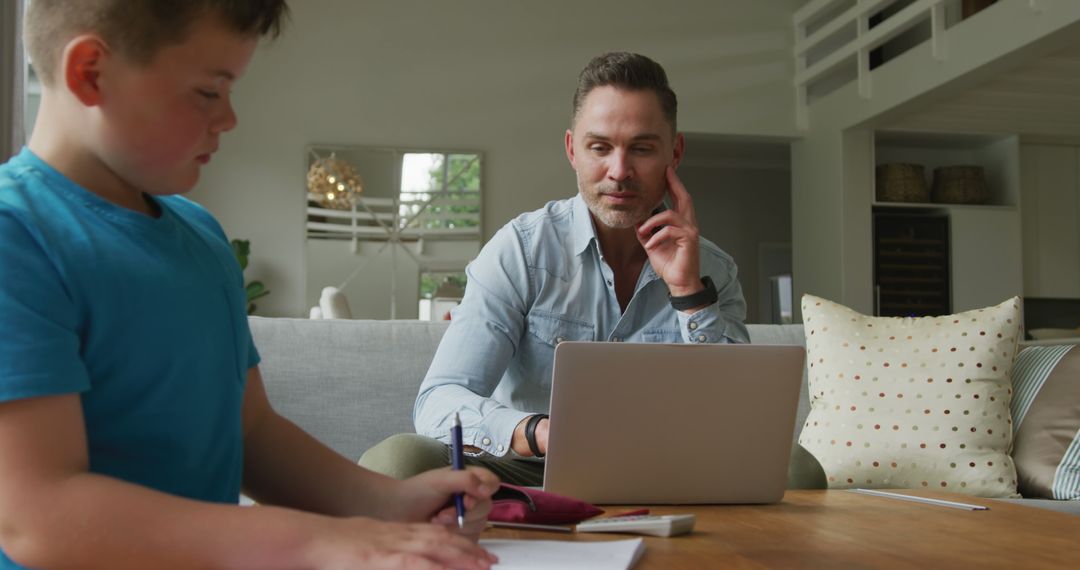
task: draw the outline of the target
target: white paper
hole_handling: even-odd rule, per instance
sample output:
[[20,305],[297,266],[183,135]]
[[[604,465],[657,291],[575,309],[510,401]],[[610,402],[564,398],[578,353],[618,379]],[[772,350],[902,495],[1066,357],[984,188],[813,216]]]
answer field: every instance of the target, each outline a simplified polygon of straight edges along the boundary
[[523,540],[483,539],[478,542],[490,552],[499,557],[499,563],[492,568],[499,570],[582,569],[595,570],[628,570],[635,564],[646,548],[641,538],[625,540],[584,542],[545,540]]

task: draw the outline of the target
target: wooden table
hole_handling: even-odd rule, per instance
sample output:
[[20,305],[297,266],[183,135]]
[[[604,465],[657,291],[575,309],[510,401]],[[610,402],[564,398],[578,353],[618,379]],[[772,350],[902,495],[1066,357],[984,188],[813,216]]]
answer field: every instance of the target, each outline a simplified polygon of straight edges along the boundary
[[[634,570],[724,568],[916,568],[923,570],[942,568],[1080,568],[1080,516],[992,500],[953,494],[912,491],[902,493],[988,506],[990,510],[970,511],[835,490],[829,491],[788,491],[780,504],[744,506],[676,506],[650,507],[652,514],[694,513],[698,516],[693,534],[670,538],[645,537],[647,550]],[[591,541],[629,538],[625,535],[591,533],[571,534],[489,528],[482,538],[506,538]],[[616,514],[634,507],[606,507],[607,514]]]

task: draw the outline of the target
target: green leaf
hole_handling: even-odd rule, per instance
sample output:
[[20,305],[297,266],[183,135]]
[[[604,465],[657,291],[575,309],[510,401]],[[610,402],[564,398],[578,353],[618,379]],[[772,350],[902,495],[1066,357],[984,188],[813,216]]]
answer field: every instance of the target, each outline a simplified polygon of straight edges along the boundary
[[245,270],[248,264],[248,260],[250,253],[250,240],[245,240],[235,239],[230,242],[235,256],[240,266],[242,271]]
[[[270,290],[266,289],[262,282],[256,280],[244,285],[245,293],[248,301],[247,312],[249,315],[254,313],[256,306],[253,301],[269,294]],[[246,269],[250,252],[250,240],[232,239],[230,243],[234,254],[242,271]]]

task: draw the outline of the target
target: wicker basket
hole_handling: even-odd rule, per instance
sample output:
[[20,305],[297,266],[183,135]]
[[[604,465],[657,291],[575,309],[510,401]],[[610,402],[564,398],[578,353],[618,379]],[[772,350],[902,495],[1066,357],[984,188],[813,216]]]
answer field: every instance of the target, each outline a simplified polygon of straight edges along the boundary
[[934,169],[933,185],[931,199],[935,202],[957,204],[985,204],[989,198],[989,193],[986,183],[983,168],[979,166],[962,165],[941,167]]
[[876,167],[876,200],[880,202],[928,202],[930,198],[930,192],[927,184],[923,166],[918,164],[904,163],[886,163]]

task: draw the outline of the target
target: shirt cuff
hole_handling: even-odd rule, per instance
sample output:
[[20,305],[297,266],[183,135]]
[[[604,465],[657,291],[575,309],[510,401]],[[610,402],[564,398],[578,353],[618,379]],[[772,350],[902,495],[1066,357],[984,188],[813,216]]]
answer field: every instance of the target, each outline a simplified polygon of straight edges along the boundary
[[718,303],[714,303],[691,314],[681,311],[676,311],[682,337],[684,342],[690,344],[709,344],[725,342],[725,335],[726,327],[724,321],[721,317]]
[[484,452],[496,457],[502,457],[511,451],[511,443],[514,431],[519,423],[525,418],[535,414],[528,412],[524,412],[507,408],[503,408],[487,413],[481,425],[469,429],[463,430],[463,440],[466,445],[471,445],[480,449]]

